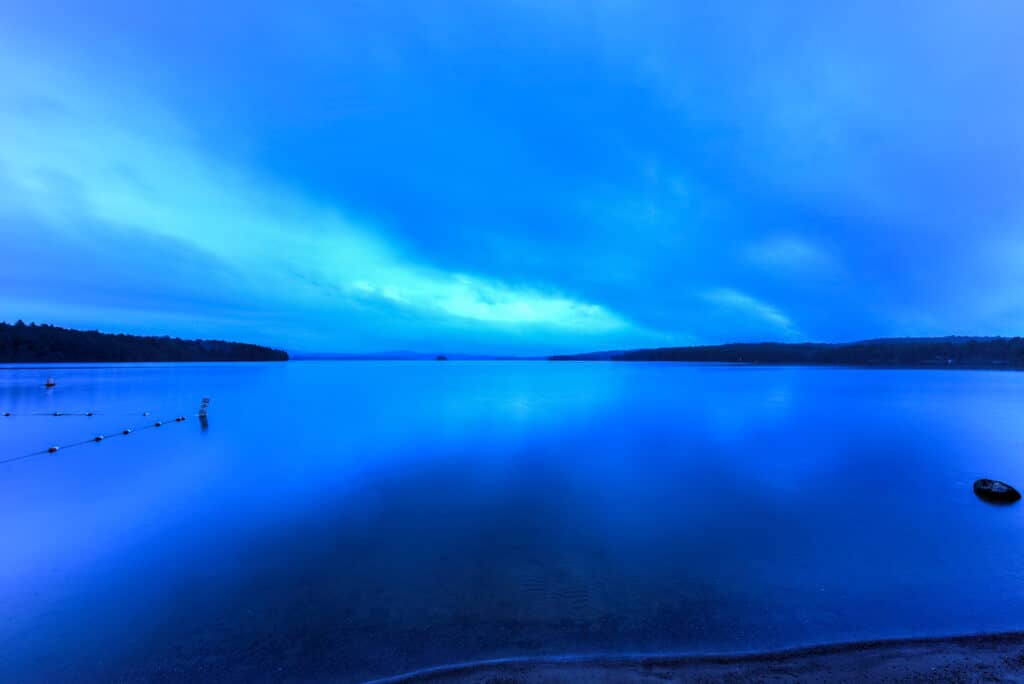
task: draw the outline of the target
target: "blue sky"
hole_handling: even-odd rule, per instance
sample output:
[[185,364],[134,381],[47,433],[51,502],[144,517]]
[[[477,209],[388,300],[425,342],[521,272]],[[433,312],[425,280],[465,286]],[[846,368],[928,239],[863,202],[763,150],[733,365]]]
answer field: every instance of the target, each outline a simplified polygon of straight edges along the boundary
[[1015,0],[922,2],[486,2],[90,3],[0,2],[0,316],[116,331],[243,339],[303,351],[427,350],[538,353],[741,340],[838,340],[891,335],[1024,334],[1024,6]]

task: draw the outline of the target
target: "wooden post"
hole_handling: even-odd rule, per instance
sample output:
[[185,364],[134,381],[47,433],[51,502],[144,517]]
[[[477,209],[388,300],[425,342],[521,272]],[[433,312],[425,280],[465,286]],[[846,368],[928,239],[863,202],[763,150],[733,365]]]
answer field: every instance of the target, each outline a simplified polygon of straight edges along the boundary
[[201,426],[204,430],[208,428],[208,409],[210,401],[209,397],[204,397],[201,402],[198,416],[200,421]]

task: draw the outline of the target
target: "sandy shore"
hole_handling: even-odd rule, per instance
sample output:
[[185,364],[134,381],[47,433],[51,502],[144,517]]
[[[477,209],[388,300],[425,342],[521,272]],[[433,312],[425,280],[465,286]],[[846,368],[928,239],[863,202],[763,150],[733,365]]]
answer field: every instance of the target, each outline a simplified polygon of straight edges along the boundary
[[698,682],[702,684],[749,682],[1024,682],[1024,632],[1006,634],[950,638],[883,641],[832,645],[754,655],[685,657],[667,656],[546,658],[462,664],[415,673],[380,681],[457,684],[548,684],[568,682],[635,683]]

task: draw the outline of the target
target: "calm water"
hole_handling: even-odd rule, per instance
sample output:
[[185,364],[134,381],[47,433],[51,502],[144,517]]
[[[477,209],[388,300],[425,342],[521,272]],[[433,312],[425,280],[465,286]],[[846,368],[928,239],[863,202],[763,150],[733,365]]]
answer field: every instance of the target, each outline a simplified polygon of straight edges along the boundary
[[[212,397],[210,429],[191,420],[0,466],[0,681],[220,678],[239,680],[330,677],[358,681],[448,662],[512,655],[655,651],[743,651],[839,640],[1024,628],[1024,505],[997,507],[976,501],[970,483],[982,475],[1024,484],[1024,374],[642,364],[514,362],[294,362],[285,364],[168,365],[0,370],[0,413],[0,458],[85,439],[162,416],[193,415],[202,395]],[[23,415],[57,410],[102,412],[91,418]],[[53,391],[41,388],[48,373],[60,383]]]

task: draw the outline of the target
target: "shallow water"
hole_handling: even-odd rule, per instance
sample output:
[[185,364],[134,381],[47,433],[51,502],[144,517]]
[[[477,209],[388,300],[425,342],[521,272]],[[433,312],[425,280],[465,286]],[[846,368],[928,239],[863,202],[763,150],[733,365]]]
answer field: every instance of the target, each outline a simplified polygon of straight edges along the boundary
[[[1010,372],[910,371],[654,364],[513,362],[293,362],[284,364],[153,365],[0,369],[0,425],[0,459],[186,413],[191,419],[0,466],[0,681],[233,678],[238,681],[327,678],[360,681],[453,661],[553,653],[747,651],[840,640],[1024,629],[1024,556],[1016,551],[1024,530],[1024,505],[995,507],[976,500],[970,483],[984,475],[1024,484],[1024,374]],[[202,396],[211,396],[210,429],[202,430],[193,414]],[[94,417],[28,415],[56,410],[99,413]],[[52,391],[41,386],[48,374],[59,382]]]

